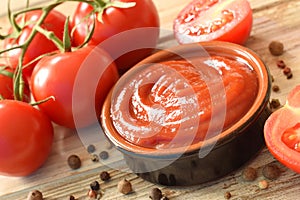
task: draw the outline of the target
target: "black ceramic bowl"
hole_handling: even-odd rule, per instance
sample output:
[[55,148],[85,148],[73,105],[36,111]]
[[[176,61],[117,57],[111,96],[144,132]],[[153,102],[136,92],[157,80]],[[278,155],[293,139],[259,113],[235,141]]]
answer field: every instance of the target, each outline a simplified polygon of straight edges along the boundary
[[[160,51],[143,60],[122,76],[121,79],[127,80],[131,73],[135,73],[135,69],[142,65],[149,63],[156,63],[167,60],[177,59],[178,55],[204,56],[201,53],[197,55],[199,44],[209,55],[213,54],[232,58],[248,64],[256,72],[258,79],[258,92],[253,104],[247,112],[234,125],[220,133],[219,137],[213,137],[204,142],[199,142],[191,145],[187,148],[182,148],[178,147],[165,150],[158,150],[158,151],[129,142],[120,135],[114,126],[111,116],[111,99],[114,88],[108,96],[102,108],[101,120],[101,124],[105,134],[109,140],[123,155],[130,169],[144,179],[154,183],[172,186],[183,186],[194,185],[217,179],[239,168],[257,154],[264,144],[263,131],[263,125],[270,113],[267,107],[270,93],[270,76],[268,70],[257,54],[249,49],[242,46],[230,43],[213,41],[205,43],[181,45],[168,49]],[[207,149],[208,153],[206,156],[199,156],[200,149],[204,150]]]

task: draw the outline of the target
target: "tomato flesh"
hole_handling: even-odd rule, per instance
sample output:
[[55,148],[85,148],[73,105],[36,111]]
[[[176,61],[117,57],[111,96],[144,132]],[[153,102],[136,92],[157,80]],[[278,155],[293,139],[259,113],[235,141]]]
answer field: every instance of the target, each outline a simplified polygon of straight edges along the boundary
[[294,103],[290,104],[290,102],[300,102],[300,96],[298,95],[300,90],[300,86],[297,86],[288,94],[286,103],[283,107],[271,114],[265,124],[264,133],[266,144],[269,150],[273,156],[283,164],[296,172],[300,173],[300,115],[299,108],[298,104]]
[[245,0],[194,0],[181,11],[175,20],[173,26],[175,36],[179,43],[183,43],[198,42],[216,40],[231,42],[239,44],[244,44],[249,37],[252,27],[252,11],[249,3]]
[[299,123],[292,127],[285,130],[282,136],[282,140],[284,144],[288,146],[290,148],[298,152],[300,152],[300,125]]

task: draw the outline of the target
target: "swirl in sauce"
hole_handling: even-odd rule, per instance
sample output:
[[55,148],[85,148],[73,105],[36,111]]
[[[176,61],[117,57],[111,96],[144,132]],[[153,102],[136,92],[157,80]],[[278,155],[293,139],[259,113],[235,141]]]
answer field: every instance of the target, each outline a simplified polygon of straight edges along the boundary
[[[177,147],[184,145],[198,142],[211,137],[207,134],[212,118],[212,109],[216,110],[214,114],[225,111],[225,120],[219,119],[222,130],[227,129],[240,119],[249,109],[253,103],[256,97],[258,89],[258,82],[256,73],[247,64],[233,59],[220,56],[207,57],[195,58],[192,62],[184,60],[174,60],[151,64],[140,68],[133,74],[120,86],[118,85],[112,97],[111,114],[114,126],[120,135],[130,142],[148,148],[164,148],[168,146]],[[224,92],[217,92],[211,93],[209,86],[214,84],[219,80],[221,80]],[[225,99],[225,103],[218,99]],[[214,78],[217,74],[220,78]]]

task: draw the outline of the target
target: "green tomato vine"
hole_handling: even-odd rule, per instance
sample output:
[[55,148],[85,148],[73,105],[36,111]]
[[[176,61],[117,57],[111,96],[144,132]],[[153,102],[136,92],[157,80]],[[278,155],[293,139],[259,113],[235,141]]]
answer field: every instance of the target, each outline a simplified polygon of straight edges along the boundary
[[[80,2],[87,3],[93,7],[93,10],[88,17],[97,13],[97,20],[103,23],[102,18],[103,13],[107,8],[111,7],[124,8],[124,9],[136,6],[136,2],[125,2],[110,0],[58,0],[45,6],[39,7],[29,7],[29,0],[27,0],[26,6],[24,9],[14,12],[11,11],[10,4],[10,0],[8,0],[8,11],[7,11],[10,24],[12,28],[12,32],[6,35],[0,34],[0,40],[4,40],[8,38],[17,38],[22,32],[22,28],[26,26],[26,22],[19,24],[16,22],[16,18],[21,15],[31,11],[37,10],[41,10],[42,14],[36,22],[32,29],[32,31],[25,42],[21,45],[16,46],[0,51],[0,55],[6,52],[11,51],[15,49],[21,49],[21,55],[18,61],[18,65],[13,75],[14,97],[17,100],[23,100],[23,95],[24,87],[25,83],[23,79],[22,72],[23,68],[49,54],[42,55],[36,58],[25,66],[23,64],[24,57],[28,47],[37,33],[41,33],[54,43],[61,52],[65,52],[72,51],[71,41],[70,37],[70,33],[68,29],[69,17],[67,18],[64,29],[64,36],[62,42],[53,32],[45,30],[41,26],[46,18],[50,12],[58,6],[64,3],[69,2]],[[80,46],[73,48],[76,49],[81,48],[87,44],[92,36],[94,31],[95,25],[95,19],[92,27],[84,41]],[[2,70],[0,73],[4,75]]]

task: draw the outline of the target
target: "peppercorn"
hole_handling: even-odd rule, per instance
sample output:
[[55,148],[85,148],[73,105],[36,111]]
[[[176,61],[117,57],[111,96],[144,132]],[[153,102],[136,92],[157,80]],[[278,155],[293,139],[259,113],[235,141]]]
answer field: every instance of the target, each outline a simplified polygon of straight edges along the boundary
[[91,145],[88,145],[87,149],[88,153],[94,153],[96,149],[94,145],[93,144],[89,144]]
[[283,43],[282,43],[278,41],[272,41],[269,45],[269,50],[272,55],[277,56],[282,55],[284,51],[284,47]]
[[117,186],[119,192],[125,194],[125,195],[130,193],[131,191],[132,193],[132,186],[130,182],[131,181],[125,180],[127,179],[123,179],[120,181],[119,182]]
[[161,190],[158,188],[152,188],[149,195],[149,198],[153,200],[160,200],[163,196]]
[[98,191],[100,189],[100,185],[98,181],[94,181],[90,184],[90,188],[95,191]]
[[72,195],[70,195],[69,198],[69,200],[76,200],[74,196]]
[[289,67],[285,67],[283,70],[284,75],[287,75],[291,73],[291,68]]
[[256,169],[255,169],[252,167],[247,167],[243,170],[242,174],[242,178],[246,181],[254,181],[257,177],[257,173]]
[[43,200],[43,196],[41,192],[38,190],[34,190],[30,192],[27,197],[27,200]]
[[274,85],[273,84],[272,89],[274,92],[278,92],[280,89],[278,85]]
[[231,193],[227,191],[226,193],[225,191],[224,198],[226,199],[230,199],[232,197]]
[[280,175],[281,174],[281,170],[279,168],[276,164],[267,164],[269,165],[265,165],[262,170],[262,173],[264,177],[268,179],[273,180],[277,179]]
[[292,72],[286,75],[287,79],[291,79],[293,77],[293,73]]
[[75,170],[76,169],[80,168],[81,166],[81,162],[80,158],[76,155],[71,155],[70,157],[69,155],[67,162],[68,160],[68,164],[70,168]]
[[276,63],[279,68],[284,69],[286,66],[285,62],[282,60],[278,60],[277,63]]
[[269,183],[265,180],[260,180],[258,183],[259,188],[262,189],[267,189],[269,185]]
[[88,191],[88,197],[92,199],[96,199],[97,197],[97,192],[91,189]]
[[104,171],[100,173],[100,179],[103,181],[107,181],[111,179],[109,178],[111,178],[109,173],[106,171]]
[[272,109],[276,109],[280,107],[281,105],[279,99],[271,99],[270,103],[269,101],[270,107]]
[[109,156],[108,152],[106,151],[102,151],[102,153],[101,151],[99,155],[102,160],[106,160]]
[[94,154],[93,154],[90,156],[92,161],[94,162],[98,162],[99,160],[99,159],[98,155]]

